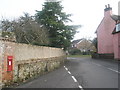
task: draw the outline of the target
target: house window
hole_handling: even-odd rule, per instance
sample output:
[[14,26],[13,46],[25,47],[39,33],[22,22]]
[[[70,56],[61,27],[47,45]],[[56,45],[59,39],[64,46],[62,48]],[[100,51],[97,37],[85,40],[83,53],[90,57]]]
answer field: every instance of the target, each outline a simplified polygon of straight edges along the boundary
[[73,44],[72,46],[73,48],[76,47],[76,44]]
[[116,25],[116,32],[120,31],[120,23]]

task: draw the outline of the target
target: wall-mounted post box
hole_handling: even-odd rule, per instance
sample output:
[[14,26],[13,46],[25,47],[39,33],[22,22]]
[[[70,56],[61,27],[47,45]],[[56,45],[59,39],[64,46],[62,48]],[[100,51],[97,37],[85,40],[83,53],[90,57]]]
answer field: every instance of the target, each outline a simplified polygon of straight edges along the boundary
[[7,71],[12,71],[13,69],[13,56],[8,56],[7,59]]

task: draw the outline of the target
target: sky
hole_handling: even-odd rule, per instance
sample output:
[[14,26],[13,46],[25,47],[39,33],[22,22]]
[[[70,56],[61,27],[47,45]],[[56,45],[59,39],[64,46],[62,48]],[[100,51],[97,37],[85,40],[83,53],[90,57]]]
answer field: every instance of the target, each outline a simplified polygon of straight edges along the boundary
[[[92,39],[96,37],[96,36],[95,32],[103,17],[104,17],[104,13],[105,5],[110,4],[110,5],[112,8],[113,14],[118,14],[118,3],[120,0],[62,0],[62,1],[61,5],[65,8],[62,10],[68,14],[72,14],[73,15],[69,18],[73,21],[67,24],[76,25],[82,25],[82,27],[78,29],[79,33],[76,34],[74,38],[74,40],[83,38]],[[30,15],[34,15],[36,13],[35,10],[42,10],[42,5],[44,4],[45,0],[0,0],[0,20],[4,19],[8,19],[13,20],[24,14],[22,13],[26,12],[30,14]]]

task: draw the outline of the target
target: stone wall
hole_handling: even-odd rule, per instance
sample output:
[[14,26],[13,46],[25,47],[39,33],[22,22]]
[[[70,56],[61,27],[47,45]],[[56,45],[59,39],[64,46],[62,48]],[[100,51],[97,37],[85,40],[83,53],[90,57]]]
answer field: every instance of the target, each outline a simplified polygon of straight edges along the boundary
[[1,89],[2,81],[2,61],[3,49],[3,45],[1,41],[0,46],[0,87]]
[[[41,46],[36,46],[24,44],[20,44],[13,42],[2,40],[0,40],[1,45],[2,45],[0,49],[3,53],[3,55],[0,55],[3,60],[2,66],[3,64],[2,73],[2,82],[8,85],[12,83],[23,81],[27,81],[26,80],[34,77],[44,73],[47,72],[49,72],[55,69],[56,68],[58,68],[61,64],[65,62],[66,58],[66,56],[63,50],[58,48],[45,47]],[[7,71],[7,64],[8,66],[7,57],[9,56],[13,56],[13,70],[11,71]]]
[[36,46],[24,44],[17,44],[16,42],[15,49],[15,61],[20,61],[34,59],[48,58],[55,57],[59,57],[65,55],[65,54],[62,49],[56,48],[46,47],[40,46]]
[[8,63],[7,58],[8,56],[12,56],[15,57],[14,54],[15,49],[14,46],[15,48],[15,43],[11,42],[7,40],[0,40],[1,45],[2,45],[0,49],[1,52],[2,50],[2,54],[0,55],[2,62],[2,66],[1,64],[2,68],[2,71],[1,69],[2,73],[2,83],[5,84],[11,82],[13,80],[14,68],[15,62],[13,57],[13,62],[12,66],[13,70],[11,71],[6,70],[8,69]]
[[57,68],[63,63],[64,63],[64,58],[66,57],[55,57],[57,58],[52,57],[54,58],[50,58],[38,59],[28,60],[21,63],[22,62],[17,61],[16,64],[14,73],[14,77],[13,81],[16,82],[18,82],[21,81],[19,82],[23,81],[23,82],[30,78],[43,74],[46,72],[49,72]]

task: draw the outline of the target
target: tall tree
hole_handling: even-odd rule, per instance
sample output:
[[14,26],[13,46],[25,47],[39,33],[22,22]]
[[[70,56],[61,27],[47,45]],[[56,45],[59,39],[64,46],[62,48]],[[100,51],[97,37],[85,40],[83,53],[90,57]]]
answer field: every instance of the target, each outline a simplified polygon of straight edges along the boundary
[[72,21],[68,18],[72,15],[71,14],[67,14],[61,10],[63,10],[63,8],[60,1],[54,1],[48,0],[45,2],[44,3],[42,10],[43,11],[37,11],[36,16],[35,14],[36,20],[39,24],[40,23],[46,27],[49,33],[50,42],[50,46],[61,48],[64,48],[65,49],[70,46],[71,41],[73,38],[76,32],[76,29],[80,26],[76,25],[66,25],[67,22]]
[[92,42],[96,49],[97,51],[98,49],[98,45],[97,47],[98,43],[97,38],[94,38]]

